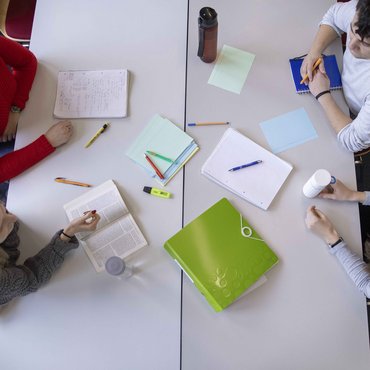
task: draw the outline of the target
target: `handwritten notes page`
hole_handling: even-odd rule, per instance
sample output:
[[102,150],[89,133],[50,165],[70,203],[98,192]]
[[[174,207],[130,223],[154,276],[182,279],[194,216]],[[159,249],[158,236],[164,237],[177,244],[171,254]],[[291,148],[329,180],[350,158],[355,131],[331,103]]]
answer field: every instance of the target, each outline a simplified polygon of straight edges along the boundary
[[85,71],[61,71],[58,75],[58,82],[56,99],[54,111],[54,116],[60,118],[119,118],[127,116],[127,100],[128,78],[128,71],[123,69],[117,70]]

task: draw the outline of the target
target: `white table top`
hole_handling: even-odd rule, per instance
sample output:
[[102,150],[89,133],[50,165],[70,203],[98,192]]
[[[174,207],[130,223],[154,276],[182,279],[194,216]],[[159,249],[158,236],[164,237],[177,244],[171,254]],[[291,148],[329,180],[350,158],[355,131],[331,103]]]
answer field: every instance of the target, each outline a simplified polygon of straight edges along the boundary
[[[353,156],[340,148],[323,112],[310,95],[295,95],[287,58],[302,54],[308,49],[321,17],[332,1],[210,1],[206,5],[214,7],[219,15],[219,50],[224,43],[256,54],[256,58],[241,94],[237,95],[206,84],[214,65],[203,64],[197,56],[197,13],[205,3],[189,0],[189,32],[187,36],[188,6],[185,1],[56,1],[38,0],[31,46],[39,61],[39,67],[29,102],[22,115],[16,145],[22,147],[47,129],[56,120],[52,118],[58,70],[127,68],[131,73],[129,118],[112,120],[112,127],[87,150],[82,147],[101,125],[101,120],[74,120],[75,133],[72,140],[49,157],[11,182],[7,207],[21,218],[22,259],[35,254],[66,221],[63,204],[83,193],[86,189],[54,183],[54,177],[62,176],[97,185],[112,177],[150,245],[130,259],[139,271],[127,282],[116,281],[103,274],[97,274],[81,248],[71,253],[62,267],[45,287],[10,304],[2,313],[0,319],[0,339],[3,368],[22,369],[31,362],[34,369],[178,369],[181,361],[183,370],[214,369],[367,369],[369,364],[368,337],[365,300],[319,239],[306,230],[304,223],[305,210],[313,202],[303,197],[301,187],[317,168],[325,168],[349,185],[355,187]],[[236,128],[264,147],[269,148],[258,123],[301,107],[305,108],[318,133],[317,139],[283,152],[279,156],[293,165],[294,169],[268,211],[263,211],[238,198],[200,175],[200,168],[227,127],[199,127],[186,130],[202,148],[185,168],[185,176],[179,172],[166,188],[175,195],[170,201],[150,196],[142,192],[143,185],[156,186],[155,182],[125,156],[125,150],[155,113],[163,115],[182,127],[184,122],[227,120]],[[195,288],[181,273],[161,246],[165,240],[223,196],[227,197],[245,216],[280,257],[280,263],[267,274],[268,282],[221,313],[215,314]],[[353,250],[361,251],[357,205],[316,200],[315,204],[329,215]],[[344,102],[340,91],[333,94],[344,108]]]

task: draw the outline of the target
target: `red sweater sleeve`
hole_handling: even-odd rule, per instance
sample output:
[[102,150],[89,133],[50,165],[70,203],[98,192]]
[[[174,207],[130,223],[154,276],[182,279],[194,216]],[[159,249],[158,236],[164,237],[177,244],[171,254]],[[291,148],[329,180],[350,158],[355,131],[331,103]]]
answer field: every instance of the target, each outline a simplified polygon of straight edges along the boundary
[[3,182],[12,178],[18,175],[43,159],[53,152],[55,149],[48,141],[44,135],[42,135],[36,140],[30,144],[25,147],[15,151],[7,154],[0,158],[0,182]]
[[12,105],[15,105],[23,109],[29,97],[29,93],[34,79],[37,67],[37,59],[29,50],[17,43],[4,37],[0,37],[0,56],[7,65],[11,67],[13,76],[16,83],[16,88],[14,96],[12,98]]

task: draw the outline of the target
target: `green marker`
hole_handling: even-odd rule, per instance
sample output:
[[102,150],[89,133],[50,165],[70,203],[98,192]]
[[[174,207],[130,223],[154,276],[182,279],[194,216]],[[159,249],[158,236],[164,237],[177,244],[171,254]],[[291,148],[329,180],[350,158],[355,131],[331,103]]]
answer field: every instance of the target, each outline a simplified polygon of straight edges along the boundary
[[173,160],[157,153],[152,151],[146,151],[146,153],[151,155],[155,157],[157,157],[165,161],[172,163],[174,162]]
[[171,193],[168,192],[163,190],[146,186],[143,189],[143,191],[152,195],[154,195],[158,197],[165,198],[167,199],[171,197]]

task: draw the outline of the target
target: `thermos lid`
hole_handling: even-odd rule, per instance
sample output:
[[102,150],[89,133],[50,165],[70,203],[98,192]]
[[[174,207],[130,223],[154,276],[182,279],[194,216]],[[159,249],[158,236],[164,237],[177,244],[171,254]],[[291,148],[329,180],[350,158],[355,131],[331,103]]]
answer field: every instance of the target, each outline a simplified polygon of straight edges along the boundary
[[108,273],[112,275],[119,275],[123,273],[126,267],[126,264],[120,257],[114,256],[108,259],[105,264],[105,268]]
[[217,21],[217,14],[215,10],[213,8],[209,7],[204,7],[200,9],[199,16],[199,20],[202,25],[207,26],[213,26]]

